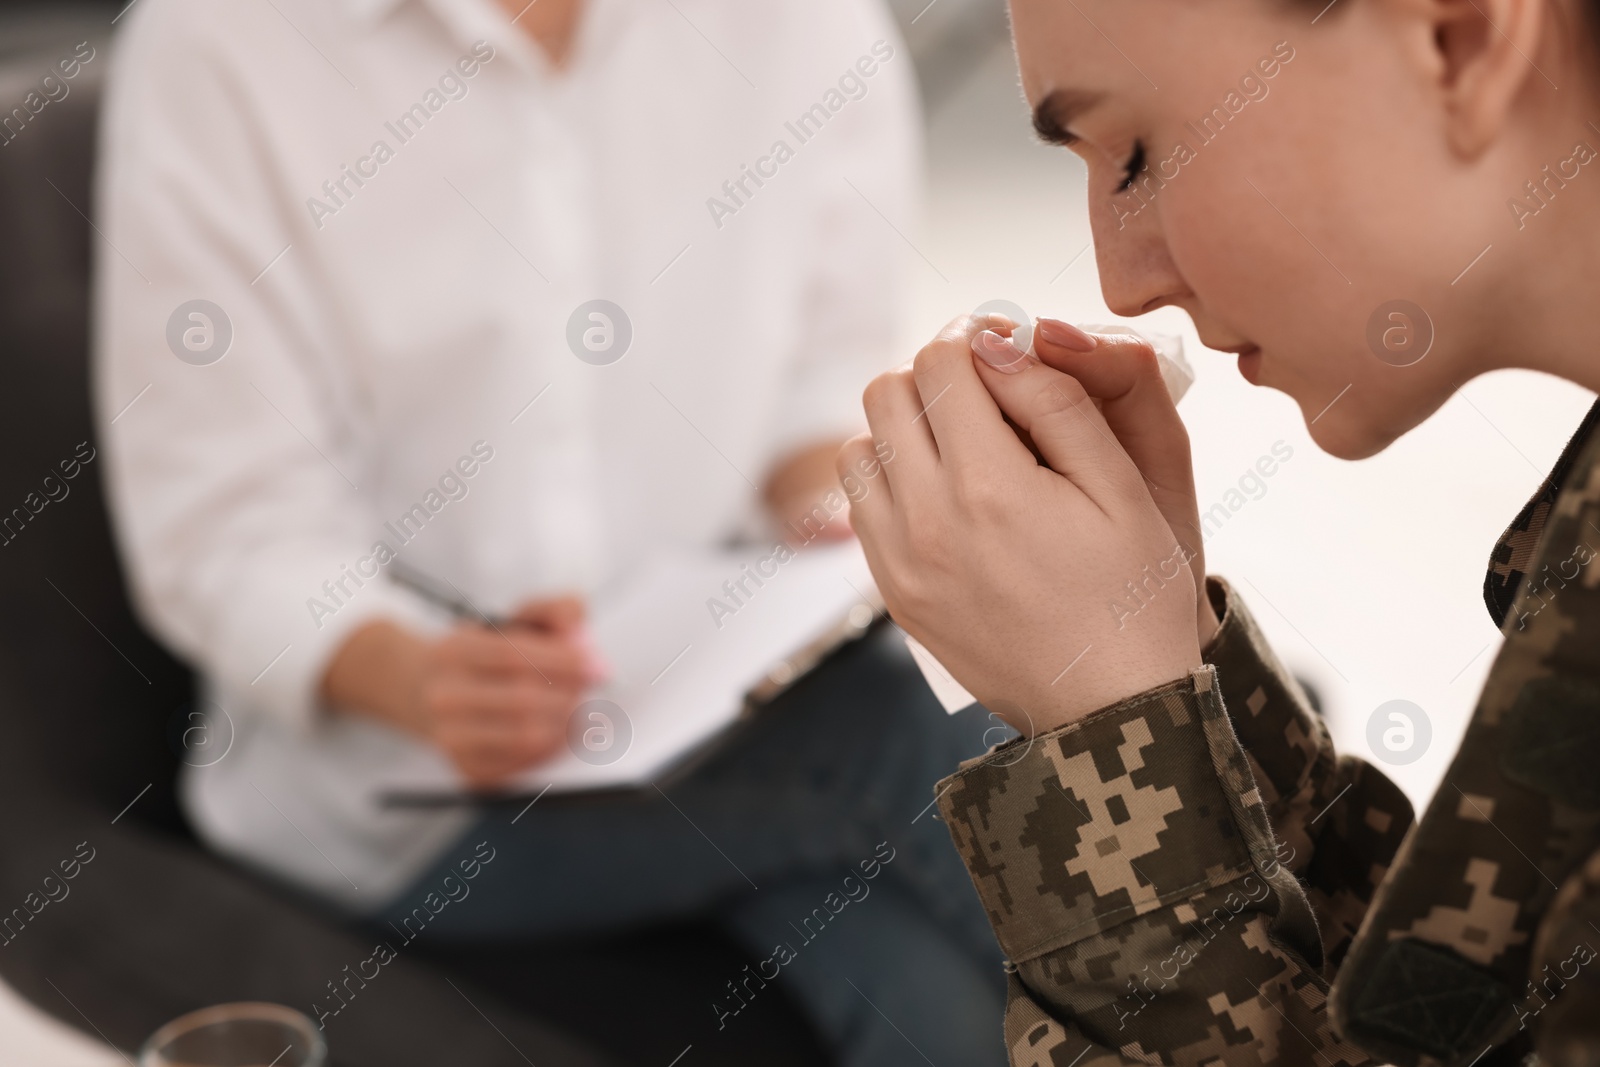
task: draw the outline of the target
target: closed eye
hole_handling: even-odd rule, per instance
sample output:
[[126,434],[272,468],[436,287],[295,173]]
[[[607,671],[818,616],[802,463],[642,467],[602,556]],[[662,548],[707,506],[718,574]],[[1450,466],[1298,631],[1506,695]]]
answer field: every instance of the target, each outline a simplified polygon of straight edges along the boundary
[[1145,149],[1142,142],[1136,140],[1132,154],[1124,166],[1125,177],[1117,187],[1116,192],[1121,193],[1130,190],[1138,176],[1146,168],[1146,160]]

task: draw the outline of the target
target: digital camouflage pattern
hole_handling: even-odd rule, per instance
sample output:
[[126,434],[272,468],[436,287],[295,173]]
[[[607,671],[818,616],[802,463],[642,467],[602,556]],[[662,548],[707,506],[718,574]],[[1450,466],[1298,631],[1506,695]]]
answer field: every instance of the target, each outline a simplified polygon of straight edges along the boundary
[[1494,551],[1486,594],[1492,613],[1501,602],[1505,640],[1453,765],[1419,824],[1403,794],[1374,767],[1335,752],[1324,726],[1225,582],[1208,583],[1223,623],[1201,669],[1051,733],[1001,746],[939,784],[939,806],[1011,964],[1006,1040],[1015,1067],[1086,1067],[1120,1063],[1398,1065],[1600,1064],[1600,590],[1600,445],[1598,404],[1546,482]]
[[1410,804],[1389,781],[1357,761],[1337,758],[1324,727],[1224,584],[1213,580],[1213,593],[1226,610],[1207,665],[1187,679],[1125,701],[1060,731],[1013,743],[961,768],[941,797],[942,813],[971,872],[1013,970],[1006,1037],[1014,1065],[1049,1067],[1102,1063],[1268,1064],[1298,1061],[1354,1065],[1369,1059],[1329,1031],[1327,986],[1411,820]]

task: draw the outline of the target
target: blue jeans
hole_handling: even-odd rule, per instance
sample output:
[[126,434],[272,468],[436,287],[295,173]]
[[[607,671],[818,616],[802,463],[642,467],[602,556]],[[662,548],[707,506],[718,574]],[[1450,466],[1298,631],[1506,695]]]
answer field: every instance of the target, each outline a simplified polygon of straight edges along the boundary
[[428,922],[429,939],[463,942],[611,932],[662,920],[704,918],[719,924],[757,961],[712,1009],[730,1027],[744,1003],[770,981],[782,984],[847,1066],[1005,1065],[1002,1026],[1005,991],[1002,958],[972,884],[932,804],[935,781],[1004,736],[980,707],[948,717],[928,690],[894,628],[883,627],[833,658],[763,712],[729,746],[685,778],[637,799],[541,803],[492,811],[430,872],[374,919],[399,924],[482,841],[495,851],[459,907],[445,907]]

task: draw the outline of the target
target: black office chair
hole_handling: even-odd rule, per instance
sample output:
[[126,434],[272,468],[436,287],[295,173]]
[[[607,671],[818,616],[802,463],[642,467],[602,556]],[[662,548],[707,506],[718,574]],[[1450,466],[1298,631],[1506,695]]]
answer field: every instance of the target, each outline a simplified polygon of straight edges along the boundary
[[[126,598],[101,489],[105,458],[98,455],[67,481],[59,465],[94,444],[87,392],[87,291],[91,252],[112,254],[88,223],[95,118],[114,5],[49,3],[0,7],[0,115],[22,101],[30,86],[78,41],[92,39],[101,56],[73,80],[68,97],[46,106],[0,152],[0,606],[0,976],[41,1010],[129,1050],[167,1019],[209,1004],[239,1000],[273,1000],[307,1012],[344,968],[370,956],[372,941],[204,851],[184,822],[173,794],[180,740],[194,696],[192,674],[142,629]],[[811,1031],[780,995],[754,1002],[735,1026],[718,1033],[710,1005],[749,961],[707,926],[646,931],[626,939],[451,953],[405,950],[326,1027],[333,1060],[340,1067],[587,1065],[605,1062],[667,1064],[693,1044],[684,1067],[718,1064],[816,1065],[828,1062]],[[91,851],[93,858],[63,882],[59,866]]]

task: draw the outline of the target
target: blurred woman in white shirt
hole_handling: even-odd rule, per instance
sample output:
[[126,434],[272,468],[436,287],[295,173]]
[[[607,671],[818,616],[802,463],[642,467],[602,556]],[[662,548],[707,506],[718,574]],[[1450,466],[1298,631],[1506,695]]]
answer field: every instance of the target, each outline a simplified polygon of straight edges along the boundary
[[[99,200],[107,246],[99,262],[97,396],[118,526],[137,600],[152,628],[204,673],[211,716],[231,741],[225,757],[187,770],[183,791],[195,827],[216,849],[369,919],[398,906],[467,840],[494,836],[468,812],[378,809],[370,785],[398,750],[420,738],[442,749],[471,784],[494,784],[556,752],[584,689],[605,673],[582,624],[585,598],[652,547],[717,545],[762,511],[779,519],[806,512],[835,482],[833,454],[860,425],[859,390],[889,359],[904,244],[894,228],[913,212],[917,146],[910,63],[884,13],[864,0],[748,5],[726,0],[643,6],[616,0],[285,0],[267,5],[145,0],[127,15],[107,103]],[[598,828],[585,816],[533,809],[516,828],[533,840],[520,876],[501,860],[502,906],[481,890],[472,932],[540,935],[704,911],[723,913],[753,951],[768,957],[790,884],[796,920],[822,899],[816,890],[887,843],[902,890],[876,906],[922,918],[876,923],[872,952],[832,960],[892,1016],[971,1063],[999,1062],[1000,975],[970,885],[933,819],[913,823],[941,766],[981,748],[973,730],[942,721],[902,664],[861,662],[834,704],[888,677],[921,744],[890,755],[845,736],[807,765],[796,743],[758,738],[673,796],[680,810],[644,803]],[[851,1063],[922,1062],[854,993],[840,1000],[805,965],[788,969],[814,1017]],[[518,620],[505,634],[452,621],[391,577],[395,561],[452,583],[475,607]],[[662,813],[721,824],[719,847],[750,850],[739,880],[678,855]],[[630,869],[599,867],[577,828],[638,841]],[[838,779],[820,807],[793,806],[793,790],[821,775]],[[833,758],[861,763],[860,777],[817,771]],[[749,802],[752,788],[787,806],[782,817]],[[584,885],[560,864],[590,869],[610,890]],[[786,817],[807,828],[805,844],[783,838]],[[684,876],[664,892],[655,864]],[[537,923],[516,907],[540,893]],[[759,906],[736,903],[753,877]],[[906,945],[955,943],[940,956]]]

